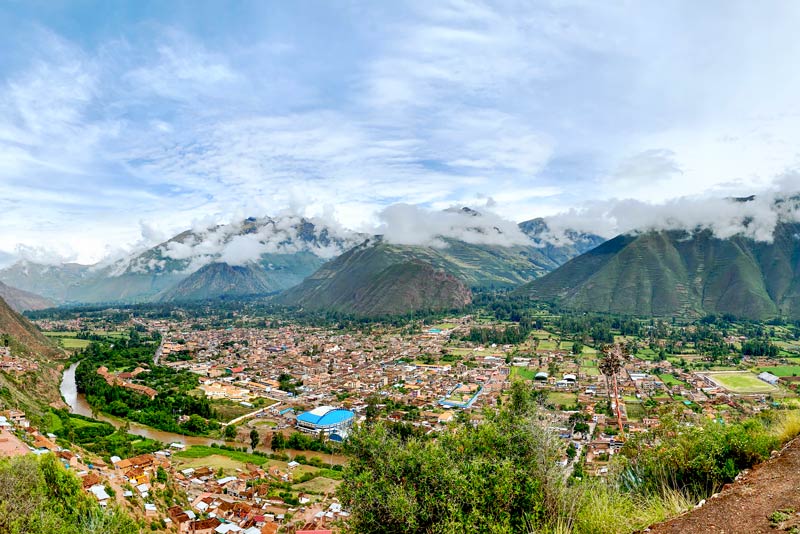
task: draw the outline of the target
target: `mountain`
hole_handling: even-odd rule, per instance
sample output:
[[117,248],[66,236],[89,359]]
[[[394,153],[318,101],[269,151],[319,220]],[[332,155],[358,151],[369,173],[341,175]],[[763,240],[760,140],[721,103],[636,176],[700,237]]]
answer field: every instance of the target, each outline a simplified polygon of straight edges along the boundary
[[[301,283],[282,294],[275,300],[290,305],[297,305],[312,309],[326,309],[363,315],[401,314],[423,309],[438,310],[462,307],[470,302],[472,290],[513,288],[542,276],[556,268],[568,259],[603,242],[601,237],[570,232],[556,243],[544,220],[538,219],[520,224],[517,237],[510,238],[499,228],[491,226],[491,221],[482,220],[479,212],[466,208],[446,211],[464,218],[457,229],[471,242],[450,237],[437,237],[433,245],[403,245],[392,243],[381,236],[376,236],[327,263]],[[441,277],[443,286],[434,291],[431,281]],[[419,288],[427,288],[427,298],[420,299]]]
[[0,298],[4,299],[11,308],[18,312],[43,309],[56,305],[51,301],[33,293],[17,289],[0,282]]
[[591,250],[604,242],[605,238],[594,234],[578,232],[573,230],[567,230],[561,235],[555,235],[550,229],[546,221],[542,218],[537,218],[519,223],[519,227],[522,232],[531,238],[535,245],[539,247],[542,256],[548,260],[551,270],[556,268],[573,258]]
[[9,348],[12,360],[29,365],[34,363],[36,368],[17,375],[13,372],[0,373],[0,410],[4,407],[23,407],[26,411],[43,412],[49,404],[64,405],[59,395],[60,361],[67,356],[60,350],[31,323],[12,308],[0,297],[0,347]]
[[329,258],[336,256],[363,239],[361,235],[327,226],[296,216],[249,218],[236,223],[214,226],[201,230],[187,230],[158,245],[114,261],[88,266],[75,263],[51,266],[22,261],[0,271],[0,281],[24,290],[34,292],[60,303],[143,302],[157,299],[205,265],[219,262],[240,265],[255,263],[268,273],[272,292],[293,286],[315,271]]
[[[459,308],[471,302],[471,292],[462,279],[451,273],[456,269],[455,258],[450,258],[431,248],[386,244],[380,237],[367,241],[332,260],[300,284],[278,296],[277,302],[301,306],[310,309],[323,309],[368,316],[391,314],[402,314],[418,310],[439,310]],[[474,266],[460,263],[459,269],[475,280]],[[468,248],[462,243],[460,249],[462,253]]]
[[236,266],[216,262],[204,266],[170,288],[158,295],[157,300],[165,302],[213,299],[224,296],[238,296],[273,293],[283,288],[270,277],[267,272],[258,265]]
[[800,223],[782,223],[777,224],[772,242],[758,241],[739,235],[726,239],[715,238],[710,231],[652,231],[636,235],[621,235],[568,262],[555,271],[516,290],[534,299],[555,302],[567,307],[581,310],[642,315],[671,316],[695,316],[710,313],[729,313],[742,318],[766,319],[780,315],[800,319]]

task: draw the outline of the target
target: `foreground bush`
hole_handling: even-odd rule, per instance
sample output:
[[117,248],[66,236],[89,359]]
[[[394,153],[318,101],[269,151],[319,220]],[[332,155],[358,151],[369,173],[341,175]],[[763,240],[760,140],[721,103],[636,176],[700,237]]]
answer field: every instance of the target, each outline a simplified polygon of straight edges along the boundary
[[566,480],[566,474],[556,463],[564,454],[564,444],[547,432],[539,420],[529,392],[517,382],[513,387],[510,404],[498,413],[484,413],[485,421],[477,426],[461,425],[431,439],[397,432],[389,425],[378,423],[357,429],[347,443],[352,462],[345,468],[338,496],[352,513],[347,529],[355,533],[528,533],[620,534],[633,532],[681,513],[732,480],[740,470],[768,458],[772,450],[800,432],[800,413],[795,411],[774,411],[739,423],[725,424],[709,421],[683,421],[665,415],[661,428],[629,439],[622,454],[612,462],[612,474],[606,479]]
[[7,534],[134,534],[138,532],[138,526],[128,515],[118,509],[104,510],[82,490],[80,481],[72,474],[66,471],[58,460],[51,454],[38,458],[32,455],[0,460],[0,532]]

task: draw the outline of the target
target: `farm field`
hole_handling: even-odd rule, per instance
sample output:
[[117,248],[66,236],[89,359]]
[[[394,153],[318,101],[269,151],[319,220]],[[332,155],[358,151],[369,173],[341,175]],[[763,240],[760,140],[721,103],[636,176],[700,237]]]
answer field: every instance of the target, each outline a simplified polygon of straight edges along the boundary
[[556,406],[573,406],[577,401],[577,396],[573,393],[548,392],[547,397],[547,402]]
[[672,375],[664,373],[666,374],[657,374],[656,376],[665,384],[670,387],[677,385],[687,385],[683,382]]
[[517,376],[524,379],[529,380],[533,380],[535,376],[538,371],[526,368],[520,367],[512,367],[511,374],[512,377]]
[[732,392],[744,394],[749,393],[772,393],[779,389],[757,378],[755,374],[748,372],[714,372],[707,375],[722,387]]
[[80,339],[76,338],[76,332],[43,332],[47,337],[54,340],[63,348],[69,350],[79,350],[88,346],[91,342],[90,340]]
[[800,365],[785,365],[787,366],[764,367],[758,368],[759,372],[764,371],[768,372],[776,376],[781,377],[800,376]]

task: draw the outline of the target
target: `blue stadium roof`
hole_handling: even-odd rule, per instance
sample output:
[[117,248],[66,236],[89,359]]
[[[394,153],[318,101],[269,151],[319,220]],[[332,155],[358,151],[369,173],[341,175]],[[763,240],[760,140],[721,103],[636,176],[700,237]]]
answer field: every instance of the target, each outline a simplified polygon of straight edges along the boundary
[[307,423],[323,427],[341,423],[353,418],[355,414],[351,411],[343,409],[339,409],[328,406],[322,406],[310,411],[302,413],[297,416],[297,420]]

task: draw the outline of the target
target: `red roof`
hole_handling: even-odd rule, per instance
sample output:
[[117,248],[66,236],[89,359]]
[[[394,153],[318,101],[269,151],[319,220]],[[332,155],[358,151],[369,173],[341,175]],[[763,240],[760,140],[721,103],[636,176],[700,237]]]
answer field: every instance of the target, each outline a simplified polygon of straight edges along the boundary
[[332,530],[299,530],[295,532],[297,533],[295,534],[332,534]]

